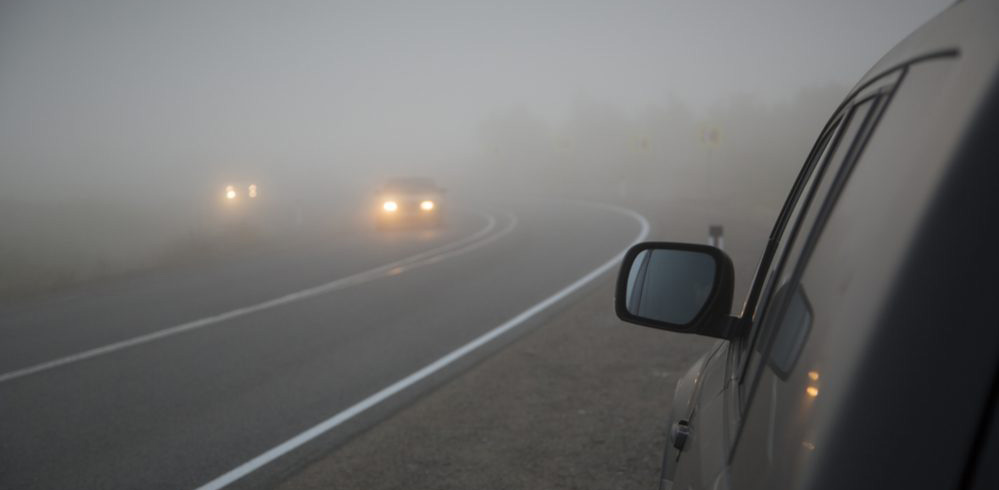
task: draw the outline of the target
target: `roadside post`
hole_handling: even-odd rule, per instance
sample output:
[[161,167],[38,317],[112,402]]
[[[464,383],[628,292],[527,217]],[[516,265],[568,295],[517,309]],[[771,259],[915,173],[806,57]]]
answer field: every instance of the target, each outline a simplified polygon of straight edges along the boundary
[[710,225],[709,227],[708,240],[707,244],[722,250],[724,249],[723,226],[719,225]]

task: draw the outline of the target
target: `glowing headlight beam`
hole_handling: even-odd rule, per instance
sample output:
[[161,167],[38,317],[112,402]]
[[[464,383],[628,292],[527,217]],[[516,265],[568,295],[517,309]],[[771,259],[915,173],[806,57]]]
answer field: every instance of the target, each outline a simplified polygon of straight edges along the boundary
[[434,202],[429,200],[425,200],[420,203],[420,208],[425,211],[429,211],[434,209]]
[[384,211],[389,212],[393,212],[397,211],[398,207],[398,204],[394,201],[385,201],[382,207]]
[[235,190],[233,186],[227,186],[225,189],[225,197],[230,200],[235,199],[237,195]]

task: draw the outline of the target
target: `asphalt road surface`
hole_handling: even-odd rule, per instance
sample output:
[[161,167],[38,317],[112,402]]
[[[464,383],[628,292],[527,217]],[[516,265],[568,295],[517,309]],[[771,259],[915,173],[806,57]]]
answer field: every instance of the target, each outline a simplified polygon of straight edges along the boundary
[[435,377],[466,367],[527,325],[585,289],[590,280],[611,269],[609,262],[648,229],[641,217],[624,209],[567,201],[539,201],[510,206],[485,206],[451,212],[448,225],[440,230],[314,234],[308,238],[206,266],[175,269],[92,285],[33,301],[0,307],[0,488],[177,488],[218,487],[248,478],[272,465],[291,460],[318,440],[335,443],[338,431],[358,431],[379,420],[369,413],[383,413],[433,387]]

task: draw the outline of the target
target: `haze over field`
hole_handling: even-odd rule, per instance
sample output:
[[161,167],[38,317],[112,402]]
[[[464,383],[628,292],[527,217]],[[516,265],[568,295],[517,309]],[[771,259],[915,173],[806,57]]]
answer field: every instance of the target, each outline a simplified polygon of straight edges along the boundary
[[279,230],[346,219],[366,207],[372,190],[386,175],[430,175],[460,196],[481,196],[489,191],[574,196],[623,201],[675,196],[775,207],[823,122],[849,88],[887,49],[951,2],[940,0],[821,1],[445,2],[280,2],[239,1],[140,3],[128,1],[40,1],[0,3],[0,223],[5,235],[0,253],[0,293],[60,284],[198,253],[219,239],[221,190],[228,182],[257,182],[267,205],[265,228]]

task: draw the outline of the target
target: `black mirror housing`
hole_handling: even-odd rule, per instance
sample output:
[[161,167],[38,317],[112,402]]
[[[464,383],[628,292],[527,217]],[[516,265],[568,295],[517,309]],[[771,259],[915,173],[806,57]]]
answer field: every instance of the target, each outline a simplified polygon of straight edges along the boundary
[[728,339],[732,332],[733,319],[730,315],[734,291],[734,269],[731,259],[720,249],[707,245],[667,242],[644,242],[631,247],[625,254],[618,277],[615,292],[615,312],[620,319],[627,322],[664,330]]

